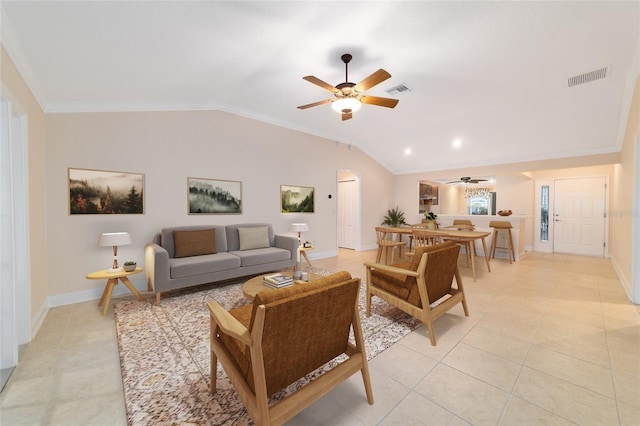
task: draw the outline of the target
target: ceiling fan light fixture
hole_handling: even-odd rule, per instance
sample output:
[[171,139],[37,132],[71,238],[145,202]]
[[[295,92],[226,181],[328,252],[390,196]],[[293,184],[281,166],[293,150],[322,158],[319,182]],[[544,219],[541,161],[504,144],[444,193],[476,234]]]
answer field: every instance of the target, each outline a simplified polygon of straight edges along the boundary
[[331,106],[333,110],[339,113],[347,112],[354,112],[358,111],[361,107],[361,101],[355,98],[342,98],[333,102]]

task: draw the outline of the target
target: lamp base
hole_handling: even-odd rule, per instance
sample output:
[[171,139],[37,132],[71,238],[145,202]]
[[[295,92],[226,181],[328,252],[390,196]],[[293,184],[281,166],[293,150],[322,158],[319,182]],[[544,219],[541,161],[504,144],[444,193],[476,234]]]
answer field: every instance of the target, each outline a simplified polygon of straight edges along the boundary
[[111,268],[106,270],[107,273],[118,273],[123,272],[123,268],[121,267],[117,268]]

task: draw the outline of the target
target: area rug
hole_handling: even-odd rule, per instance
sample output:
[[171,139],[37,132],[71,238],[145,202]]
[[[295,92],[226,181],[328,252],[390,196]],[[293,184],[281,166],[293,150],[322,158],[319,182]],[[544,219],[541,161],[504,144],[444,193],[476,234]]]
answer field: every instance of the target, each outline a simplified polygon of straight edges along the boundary
[[[242,282],[212,285],[192,292],[183,292],[161,300],[160,306],[136,300],[117,303],[114,308],[128,425],[236,425],[253,424],[222,368],[218,366],[216,394],[209,393],[210,373],[209,334],[210,330],[209,313],[204,303],[214,299],[228,310],[251,302],[243,295],[241,288]],[[360,310],[367,357],[371,359],[419,326],[420,322],[377,298],[373,298],[372,315],[368,319],[365,315],[365,288],[363,283],[360,292]],[[271,398],[277,401],[298,387],[302,383],[296,383]],[[311,380],[330,368],[330,364],[322,367],[302,381]],[[311,270],[315,274],[328,275],[326,271]]]

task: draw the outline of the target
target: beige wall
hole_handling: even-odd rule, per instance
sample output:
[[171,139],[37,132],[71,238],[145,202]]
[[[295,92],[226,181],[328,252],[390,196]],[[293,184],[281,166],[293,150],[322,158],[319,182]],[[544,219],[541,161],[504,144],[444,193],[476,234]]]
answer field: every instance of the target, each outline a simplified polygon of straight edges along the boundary
[[[625,130],[621,154],[621,163],[614,168],[610,205],[610,233],[617,237],[610,239],[609,250],[619,274],[622,278],[623,283],[632,296],[634,303],[640,303],[640,277],[633,277],[632,270],[633,261],[639,262],[638,257],[640,253],[632,253],[632,241],[634,229],[639,226],[638,212],[634,207],[634,201],[640,191],[638,175],[638,145],[635,140],[640,140],[640,75],[636,79],[631,106]],[[636,241],[636,251],[639,245]]]
[[27,129],[26,139],[27,145],[27,175],[29,196],[27,197],[28,211],[29,243],[28,241],[29,271],[31,285],[30,292],[30,314],[32,331],[37,330],[46,313],[48,289],[46,272],[47,262],[45,214],[45,158],[43,124],[44,114],[25,82],[4,49],[2,47],[0,56],[2,91],[2,97],[13,104],[15,109],[26,117]]
[[[336,233],[337,169],[349,169],[360,177],[362,186],[362,230],[372,229],[373,221],[380,220],[393,196],[393,176],[359,150],[328,140],[219,111],[190,111],[186,112],[142,112],[46,114],[45,121],[47,170],[48,246],[50,261],[47,272],[50,282],[49,294],[55,304],[68,303],[69,297],[90,299],[105,283],[86,281],[85,273],[108,267],[111,261],[110,250],[96,246],[98,234],[109,231],[127,231],[132,235],[133,245],[119,247],[119,259],[143,260],[143,247],[162,227],[209,223],[225,224],[255,222],[271,222],[278,233],[288,233],[290,223],[303,221],[309,223],[310,231],[303,236],[316,244],[312,256],[335,255],[337,247]],[[145,215],[68,215],[67,171],[68,167],[143,173],[145,177]],[[243,212],[239,215],[187,215],[187,176],[242,181]],[[280,213],[279,192],[281,184],[315,187],[315,214],[284,214]],[[138,287],[144,287],[142,274],[131,278]],[[374,236],[362,231],[365,243],[374,242]]]

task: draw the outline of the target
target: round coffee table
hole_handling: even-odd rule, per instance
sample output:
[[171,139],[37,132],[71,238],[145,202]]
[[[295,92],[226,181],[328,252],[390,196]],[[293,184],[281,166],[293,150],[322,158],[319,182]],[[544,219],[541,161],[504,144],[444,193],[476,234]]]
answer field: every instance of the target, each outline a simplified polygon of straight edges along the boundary
[[[263,274],[252,278],[245,282],[242,287],[243,294],[248,298],[253,299],[257,293],[266,290],[275,290],[275,288],[267,286],[263,282]],[[313,274],[309,273],[309,282],[323,277],[321,275]],[[307,283],[307,282],[299,280],[294,280],[294,285],[303,285]],[[286,272],[285,275],[291,276],[291,272]]]

